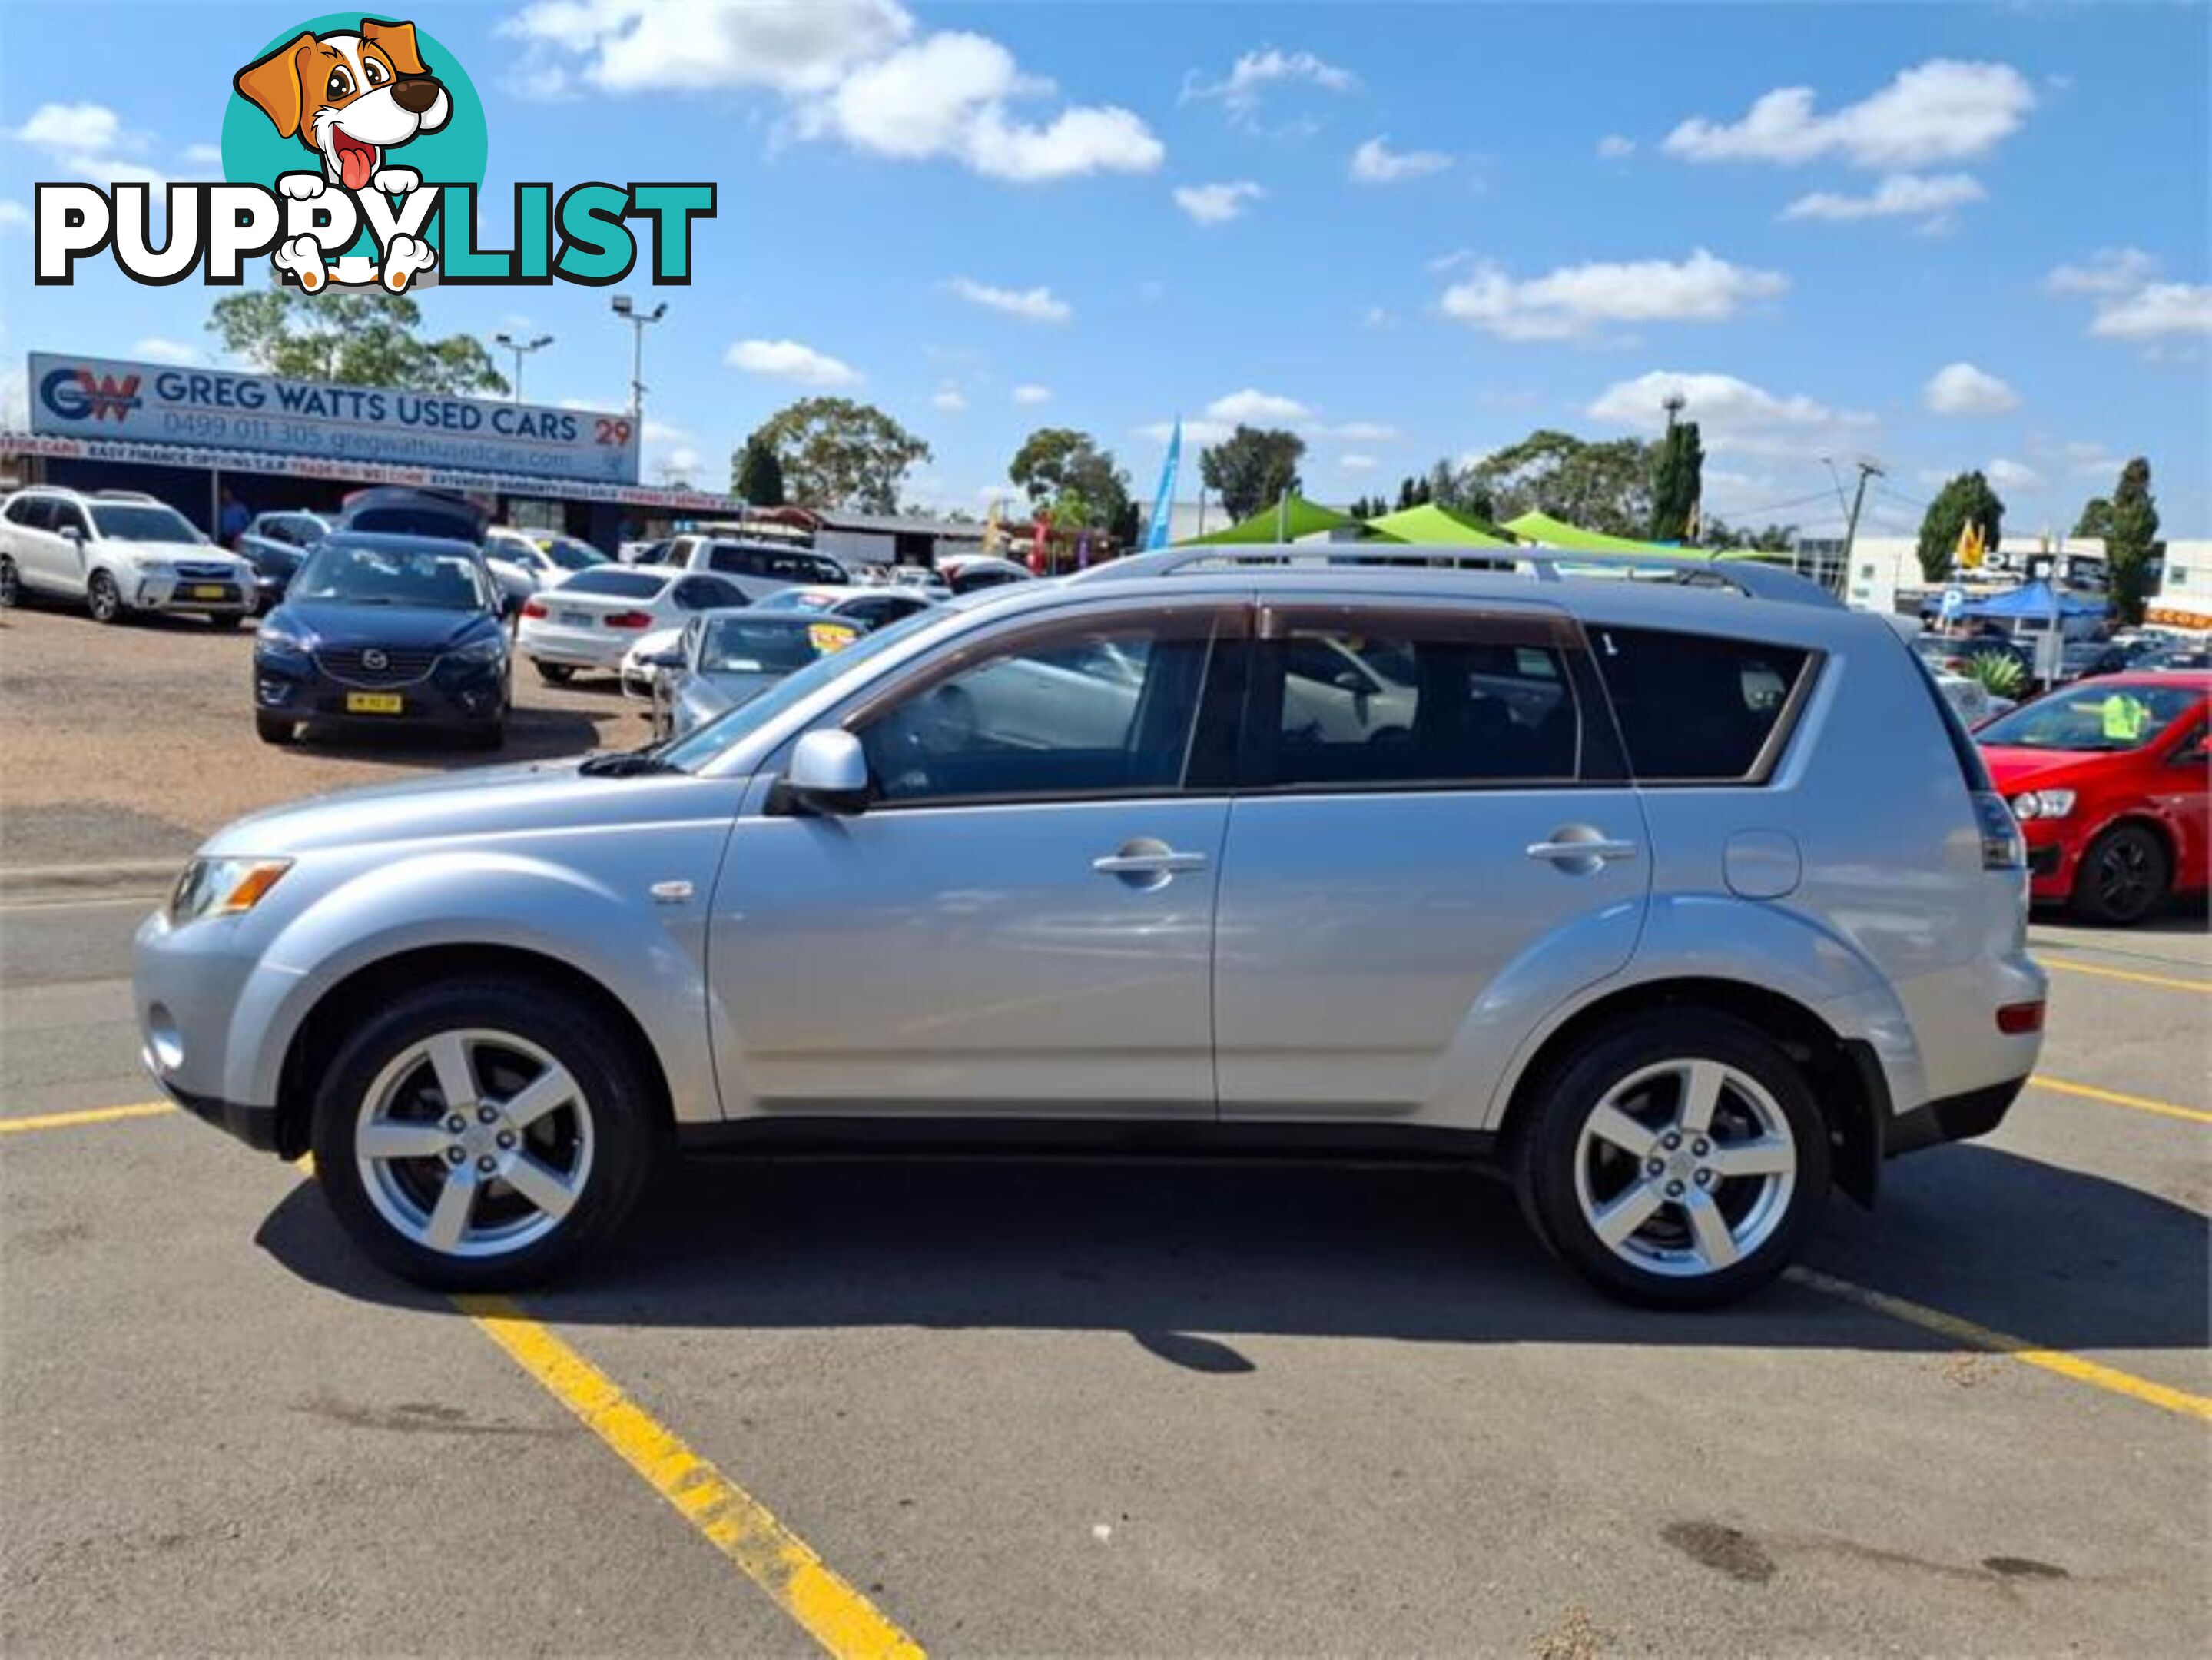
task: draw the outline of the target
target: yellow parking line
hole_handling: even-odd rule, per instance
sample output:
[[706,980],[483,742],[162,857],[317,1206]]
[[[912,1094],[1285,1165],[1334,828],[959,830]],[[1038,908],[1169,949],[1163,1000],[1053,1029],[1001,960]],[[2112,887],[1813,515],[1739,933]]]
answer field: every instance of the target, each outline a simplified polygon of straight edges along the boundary
[[2035,1346],[2027,1341],[1926,1306],[1809,1268],[1792,1267],[1784,1275],[1790,1282],[1910,1323],[1964,1347],[1998,1353],[2053,1373],[2183,1415],[2212,1423],[2212,1398],[2160,1384],[2064,1351]]
[[168,1102],[145,1103],[34,1115],[0,1117],[0,1134],[68,1128],[161,1116],[177,1110]]
[[2048,959],[2038,956],[2037,962],[2045,969],[2087,975],[2124,982],[2178,990],[2212,993],[2212,982],[2201,981],[2149,974],[2081,963]]
[[2060,1079],[2040,1074],[2033,1074],[2028,1081],[2035,1087],[2094,1101],[2197,1123],[2212,1124],[2212,1112]]
[[582,1422],[831,1655],[922,1657],[921,1645],[833,1570],[770,1511],[623,1394],[617,1384],[542,1324],[525,1316],[511,1301],[495,1297],[458,1296],[453,1302],[522,1368]]

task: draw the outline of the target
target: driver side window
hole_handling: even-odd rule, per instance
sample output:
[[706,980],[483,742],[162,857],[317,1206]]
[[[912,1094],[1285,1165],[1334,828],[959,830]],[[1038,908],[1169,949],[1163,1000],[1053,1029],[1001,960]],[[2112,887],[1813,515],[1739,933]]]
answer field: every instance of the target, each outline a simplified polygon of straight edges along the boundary
[[907,692],[857,727],[878,799],[888,805],[1046,797],[1160,794],[1182,788],[1207,672],[1217,654],[1212,615],[1201,612],[1136,620],[1059,625],[1027,632],[1003,647]]

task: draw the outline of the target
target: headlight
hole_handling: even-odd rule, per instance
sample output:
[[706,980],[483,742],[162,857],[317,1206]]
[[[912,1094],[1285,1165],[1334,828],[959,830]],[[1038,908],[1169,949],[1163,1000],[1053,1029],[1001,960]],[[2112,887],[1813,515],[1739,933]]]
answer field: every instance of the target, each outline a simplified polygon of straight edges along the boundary
[[179,879],[171,897],[169,913],[172,923],[183,923],[210,915],[241,914],[252,909],[292,866],[289,860],[218,858],[191,860]]
[[2064,818],[2073,811],[2076,800],[2076,792],[2063,788],[2026,792],[2011,799],[2010,806],[2016,818],[2024,822],[2034,819],[2054,819]]
[[455,648],[451,654],[459,661],[473,663],[496,663],[506,656],[505,639],[497,635],[490,635]]
[[274,623],[264,623],[256,631],[257,648],[274,653],[295,655],[305,654],[310,648],[307,638],[303,635],[293,632]]
[[172,576],[175,574],[174,565],[167,560],[148,558],[140,558],[135,562],[137,569],[142,575],[166,577]]

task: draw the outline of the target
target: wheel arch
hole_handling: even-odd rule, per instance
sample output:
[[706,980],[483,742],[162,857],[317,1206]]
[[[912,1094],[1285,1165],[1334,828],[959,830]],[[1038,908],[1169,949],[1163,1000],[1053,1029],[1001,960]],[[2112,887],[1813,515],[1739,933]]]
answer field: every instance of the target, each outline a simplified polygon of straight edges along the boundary
[[298,1158],[310,1144],[310,1120],[316,1081],[366,1012],[380,1008],[397,994],[446,979],[514,979],[567,994],[601,1014],[634,1058],[651,1092],[653,1115],[665,1127],[674,1122],[673,1095],[665,1067],[645,1028],[621,998],[591,974],[542,952],[512,945],[436,944],[402,950],[359,966],[323,991],[296,1025],[280,1066],[276,1094],[278,1153],[287,1159]]
[[1844,1037],[1816,1012],[1790,996],[1760,985],[1719,977],[1684,976],[1642,982],[1605,993],[1572,1012],[1548,1032],[1516,1074],[1498,1128],[1499,1146],[1509,1150],[1533,1116],[1533,1110],[1561,1067],[1601,1029],[1640,1015],[1698,1009],[1733,1016],[1768,1036],[1802,1069],[1828,1127],[1832,1180],[1860,1204],[1871,1207],[1875,1198],[1891,1101],[1882,1067],[1870,1044]]

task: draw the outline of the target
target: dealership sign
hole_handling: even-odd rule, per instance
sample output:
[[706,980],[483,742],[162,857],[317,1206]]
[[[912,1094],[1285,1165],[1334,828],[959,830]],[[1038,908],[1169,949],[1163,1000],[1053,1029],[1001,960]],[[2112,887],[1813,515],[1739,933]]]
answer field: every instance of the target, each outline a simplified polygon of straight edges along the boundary
[[30,428],[35,434],[194,447],[203,450],[272,453],[342,463],[380,463],[461,469],[481,473],[635,484],[639,477],[639,432],[629,417],[394,389],[368,388],[237,372],[33,352],[29,357]]

